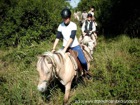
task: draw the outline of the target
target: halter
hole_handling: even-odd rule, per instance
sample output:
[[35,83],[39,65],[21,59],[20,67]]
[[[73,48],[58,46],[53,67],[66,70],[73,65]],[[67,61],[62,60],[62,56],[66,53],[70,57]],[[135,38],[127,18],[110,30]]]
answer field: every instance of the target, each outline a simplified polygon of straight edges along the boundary
[[[61,67],[60,64],[58,64],[58,62],[55,61],[54,56],[50,55],[49,53],[47,54],[48,53],[44,54],[44,58],[47,59],[47,61],[50,60],[51,65],[52,64],[52,68],[50,68],[47,66],[47,68],[49,71],[53,71],[51,72],[51,78],[53,78],[53,75],[56,78],[61,80],[60,77],[58,76],[58,73],[56,73],[60,71]],[[60,60],[60,62],[62,62],[64,65],[63,56],[60,53],[55,53]],[[51,81],[43,80],[43,82],[47,82],[47,83]],[[58,71],[56,71],[56,68],[58,68]],[[52,80],[54,80],[52,79]]]
[[[56,69],[57,66],[53,58],[49,55],[47,55],[46,58],[49,58],[51,61],[52,66],[52,70],[49,71],[53,71],[51,72],[53,76],[54,73],[54,75],[57,79],[57,75],[55,74],[57,74]],[[49,67],[48,69],[50,69]]]

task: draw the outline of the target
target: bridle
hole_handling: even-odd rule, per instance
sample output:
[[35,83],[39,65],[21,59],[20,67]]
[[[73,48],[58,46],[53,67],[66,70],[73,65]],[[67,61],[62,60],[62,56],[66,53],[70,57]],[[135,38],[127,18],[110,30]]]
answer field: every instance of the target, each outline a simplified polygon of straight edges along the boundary
[[[60,79],[57,72],[56,68],[59,68],[58,71],[59,72],[61,68],[62,67],[59,67],[57,62],[55,61],[54,57],[48,54],[46,54],[43,56],[45,60],[46,58],[48,62],[49,61],[48,63],[53,65],[52,66],[50,69],[48,66],[46,66],[47,68],[51,73],[50,75],[51,75],[50,79],[51,78],[49,81],[45,80],[41,81],[44,82],[49,83],[54,80],[54,78]],[[61,57],[63,56],[59,53],[53,53],[57,55],[60,60],[61,58],[60,62],[62,59]],[[61,62],[64,63],[64,61]],[[52,80],[51,81],[51,79],[52,79]]]

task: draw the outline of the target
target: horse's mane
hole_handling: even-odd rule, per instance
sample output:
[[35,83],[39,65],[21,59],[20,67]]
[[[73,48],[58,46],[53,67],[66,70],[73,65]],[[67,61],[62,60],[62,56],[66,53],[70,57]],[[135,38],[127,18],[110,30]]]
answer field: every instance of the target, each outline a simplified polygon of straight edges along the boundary
[[[45,52],[40,56],[45,57],[46,57],[52,60],[53,63],[55,63],[59,64],[60,62],[59,63],[58,58],[59,56],[59,60],[64,63],[64,59],[65,59],[64,55],[61,50],[59,50],[53,53],[49,51]],[[57,58],[55,56],[56,54]]]
[[53,53],[49,51],[47,51],[42,54],[43,55],[53,55]]
[[53,53],[49,51],[44,52],[42,55],[47,55],[52,56],[57,53],[61,54],[64,59],[64,55],[61,50],[58,50],[54,53]]

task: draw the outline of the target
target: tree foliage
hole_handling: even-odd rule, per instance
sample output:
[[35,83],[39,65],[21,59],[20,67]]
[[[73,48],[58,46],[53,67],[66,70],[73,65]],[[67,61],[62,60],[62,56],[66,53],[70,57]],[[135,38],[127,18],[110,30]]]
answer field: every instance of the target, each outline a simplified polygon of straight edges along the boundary
[[95,14],[95,16],[98,22],[100,28],[100,32],[102,32],[106,34],[124,34],[122,33],[128,34],[133,37],[139,37],[138,35],[140,32],[139,33],[140,21],[140,12],[138,0],[129,1],[127,0],[91,0],[81,0],[81,1],[76,9],[81,10],[86,9],[88,12],[90,8],[90,6],[94,5],[96,9]]
[[65,2],[65,0],[22,0],[1,0],[0,3],[0,46],[16,46],[20,44],[25,45],[29,45],[34,41],[39,43],[42,40],[47,39],[51,37],[55,34],[58,24],[61,20],[60,15],[60,11],[69,4]]

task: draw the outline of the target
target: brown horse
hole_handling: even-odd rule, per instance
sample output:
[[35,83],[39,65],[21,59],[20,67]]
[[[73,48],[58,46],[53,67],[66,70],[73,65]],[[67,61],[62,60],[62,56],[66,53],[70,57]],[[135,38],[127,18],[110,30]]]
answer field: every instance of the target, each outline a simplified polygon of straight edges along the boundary
[[[39,72],[39,77],[38,90],[42,92],[45,92],[47,88],[47,87],[55,77],[56,78],[65,86],[65,92],[64,99],[63,103],[66,104],[68,101],[69,96],[72,82],[74,78],[75,77],[77,72],[75,71],[79,68],[78,67],[74,59],[70,54],[70,53],[61,54],[61,52],[54,53],[48,52],[47,52],[42,55],[38,57],[37,68],[38,74]],[[87,46],[83,47],[84,51],[85,54],[88,62],[88,66],[89,64],[89,63],[92,58],[90,54],[87,53],[89,52],[87,47],[85,47]]]

